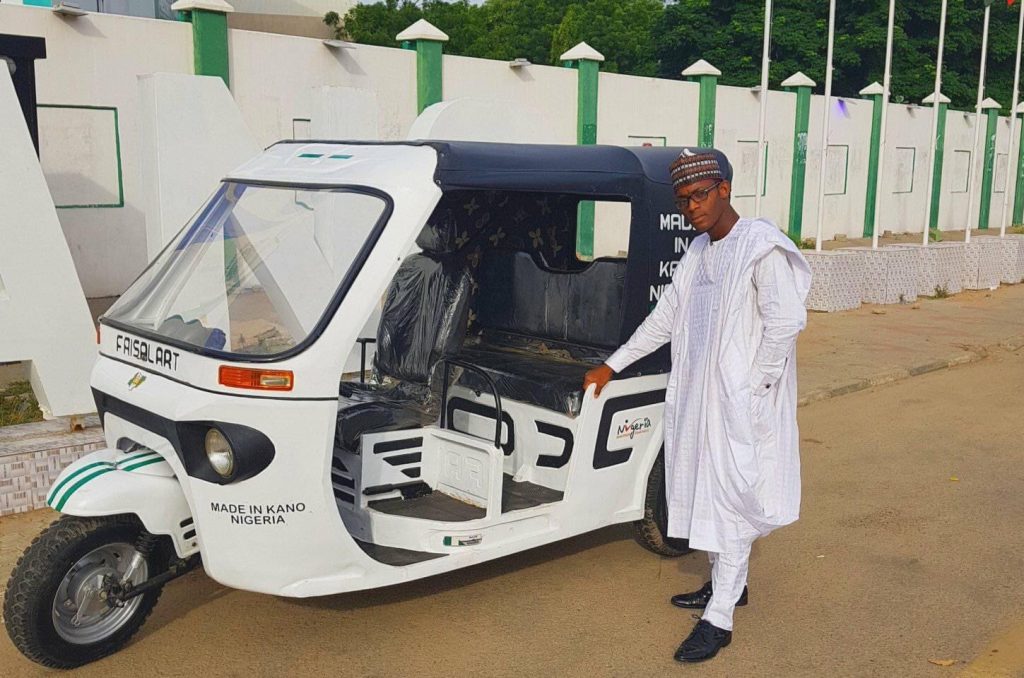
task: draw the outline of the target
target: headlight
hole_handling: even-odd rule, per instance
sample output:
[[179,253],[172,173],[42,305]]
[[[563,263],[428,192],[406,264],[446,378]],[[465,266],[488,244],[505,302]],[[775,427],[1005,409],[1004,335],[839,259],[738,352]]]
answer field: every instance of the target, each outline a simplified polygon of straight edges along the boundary
[[228,441],[219,430],[211,427],[205,435],[205,451],[210,464],[217,473],[224,478],[229,478],[234,471],[235,463],[234,453]]

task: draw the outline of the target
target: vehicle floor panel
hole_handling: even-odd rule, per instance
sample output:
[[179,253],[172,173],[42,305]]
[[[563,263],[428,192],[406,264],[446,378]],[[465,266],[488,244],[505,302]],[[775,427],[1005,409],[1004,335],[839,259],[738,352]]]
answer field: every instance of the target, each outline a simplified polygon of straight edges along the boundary
[[357,545],[369,556],[379,562],[389,565],[402,566],[414,564],[442,557],[448,554],[424,552],[394,547],[384,546],[355,539]]
[[[439,492],[433,492],[423,496],[407,499],[399,498],[371,501],[368,506],[376,511],[392,515],[448,522],[462,522],[484,518],[486,513],[485,509],[471,505]],[[511,475],[505,474],[503,478],[502,497],[502,513],[529,508],[562,500],[565,493],[539,485],[527,482],[516,482]]]

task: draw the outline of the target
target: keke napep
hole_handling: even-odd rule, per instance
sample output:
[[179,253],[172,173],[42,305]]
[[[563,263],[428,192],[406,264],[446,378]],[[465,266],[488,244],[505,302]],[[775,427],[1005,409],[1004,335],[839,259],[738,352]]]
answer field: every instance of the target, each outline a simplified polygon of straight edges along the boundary
[[[663,413],[669,358],[665,349],[633,365],[595,397],[582,391],[583,375],[627,339],[652,308],[694,233],[675,210],[667,167],[682,149],[435,142],[389,143],[290,141],[276,144],[223,179],[210,199],[101,319],[100,348],[91,383],[107,446],[64,469],[46,499],[62,515],[29,546],[11,576],[4,605],[5,627],[23,655],[46,666],[72,668],[116,651],[141,627],[166,583],[201,564],[211,578],[233,588],[303,598],[380,587],[465,567],[616,523],[633,522],[639,543],[660,555],[682,555],[688,544],[667,537],[663,476]],[[595,241],[614,244],[614,256],[592,257],[587,249]]]

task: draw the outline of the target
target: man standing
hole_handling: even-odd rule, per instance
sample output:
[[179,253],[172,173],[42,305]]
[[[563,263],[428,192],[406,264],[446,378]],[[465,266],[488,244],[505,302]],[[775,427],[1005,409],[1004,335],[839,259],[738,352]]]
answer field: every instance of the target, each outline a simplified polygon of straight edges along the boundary
[[615,373],[671,341],[672,364],[665,401],[665,477],[668,506],[668,537],[687,538],[691,547],[709,552],[712,579],[697,591],[672,597],[675,606],[705,610],[702,618],[674,654],[677,661],[694,662],[710,659],[731,642],[733,608],[747,603],[746,581],[752,541],[798,519],[800,498],[799,437],[796,420],[796,337],[806,324],[805,298],[812,278],[807,263],[789,239],[767,220],[740,218],[731,204],[731,167],[720,151],[687,149],[670,167],[677,207],[698,233],[655,307],[627,343],[585,377],[584,388],[594,383],[596,397]]

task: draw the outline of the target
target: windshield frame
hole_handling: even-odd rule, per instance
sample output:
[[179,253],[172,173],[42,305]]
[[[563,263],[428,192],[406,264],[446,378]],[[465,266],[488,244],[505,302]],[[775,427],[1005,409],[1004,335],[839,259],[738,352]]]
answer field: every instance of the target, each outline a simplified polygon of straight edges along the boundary
[[241,184],[246,186],[292,190],[328,190],[338,192],[360,193],[382,199],[384,205],[380,215],[319,319],[305,338],[286,350],[272,354],[242,354],[203,347],[103,316],[98,319],[100,324],[209,358],[240,363],[266,363],[282,361],[302,353],[318,340],[334,316],[355,280],[361,272],[368,258],[394,211],[394,200],[389,194],[378,188],[364,185],[309,182],[295,182],[233,179],[229,177],[223,179],[214,193],[162,249],[125,290],[129,289],[158,262],[168,249],[177,245],[183,235],[207,209],[223,184]]

